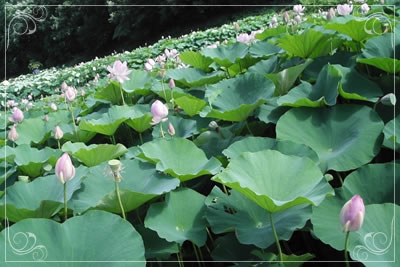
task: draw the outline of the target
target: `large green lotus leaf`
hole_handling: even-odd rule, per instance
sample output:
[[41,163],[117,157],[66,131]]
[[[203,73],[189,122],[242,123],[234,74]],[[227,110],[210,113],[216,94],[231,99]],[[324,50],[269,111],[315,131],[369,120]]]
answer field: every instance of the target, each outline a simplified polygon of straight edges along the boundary
[[203,99],[200,99],[190,95],[186,95],[188,96],[183,96],[175,99],[175,103],[185,111],[191,117],[198,114],[207,104]]
[[145,227],[141,225],[135,225],[135,227],[141,236],[142,236],[145,248],[145,253],[146,259],[155,259],[153,258],[167,260],[171,254],[176,254],[180,251],[177,243],[169,242],[164,239],[160,238],[156,232]]
[[[362,197],[365,205],[389,203],[393,203],[396,191],[400,190],[399,185],[400,180],[398,174],[394,178],[394,172],[400,171],[400,164],[388,163],[383,164],[372,164],[364,166],[353,172],[346,178],[342,187],[336,190],[336,197],[326,198],[321,205],[317,207],[313,207],[312,223],[314,227],[314,233],[321,241],[330,245],[338,250],[344,250],[344,234],[340,234],[341,228],[341,224],[339,218],[340,211],[344,204],[353,196],[357,194]],[[365,220],[376,220],[375,215],[366,212]],[[357,237],[357,232],[349,236]],[[396,189],[394,188],[397,182]],[[396,199],[398,194],[397,192]]]
[[257,42],[253,44],[252,45],[249,50],[249,52],[251,56],[256,58],[263,57],[268,57],[277,54],[281,52],[281,48],[278,47],[270,43],[266,40],[258,42]]
[[[63,139],[73,142],[81,142],[85,143],[91,140],[96,134],[96,132],[88,131],[83,130],[78,127],[77,128],[77,134],[76,136],[74,124],[70,123],[64,123],[59,125],[64,134]],[[54,131],[53,134],[54,136]]]
[[266,74],[265,76],[270,79],[274,83],[275,87],[275,90],[274,95],[278,96],[279,95],[283,95],[287,93],[291,88],[299,76],[302,72],[311,62],[312,61],[306,61],[305,63],[287,68],[277,73]]
[[66,142],[62,147],[63,152],[68,152],[85,164],[86,166],[90,167],[95,166],[105,161],[117,158],[124,154],[128,151],[124,145],[120,144],[113,145],[111,144],[94,144],[87,146],[83,143],[76,143]]
[[44,118],[40,117],[35,117],[37,118],[29,118],[25,119],[20,123],[17,125],[16,129],[19,135],[19,137],[15,143],[19,145],[24,144],[29,144],[33,143],[37,144],[41,143],[45,140],[46,140],[49,135],[50,130],[47,126],[45,121]]
[[110,81],[110,83],[105,87],[97,88],[95,94],[94,93],[94,98],[110,101],[113,104],[118,104],[122,103],[121,90],[122,88],[119,82],[115,81]]
[[229,46],[222,46],[215,48],[206,48],[200,51],[201,54],[214,60],[215,62],[224,67],[228,67],[232,65],[241,59],[245,58],[249,50],[249,48],[247,45],[240,42],[235,42],[235,43]]
[[161,138],[146,143],[140,147],[143,153],[141,157],[151,162],[156,163],[157,170],[167,173],[174,177],[176,177],[183,181],[189,180],[204,175],[215,174],[220,170],[221,162],[212,157],[209,161],[203,151],[197,147],[194,143],[186,139],[180,138],[167,139]]
[[167,133],[169,123],[171,123],[175,129],[175,133],[174,137],[177,137],[188,138],[198,133],[197,126],[197,124],[195,120],[187,119],[177,116],[168,116],[168,120],[159,124],[154,126],[152,133],[153,138],[157,138],[161,137],[160,124],[162,125],[163,130],[164,134],[166,137],[170,136],[168,132]]
[[[102,211],[90,211],[84,215],[71,218],[62,224],[56,222],[48,219],[28,219],[21,221],[2,231],[0,237],[1,243],[0,247],[2,251],[7,251],[1,256],[1,260],[4,261],[4,256],[10,261],[19,261],[18,266],[49,266],[53,267],[64,266],[75,266],[79,267],[96,266],[108,267],[113,266],[145,266],[144,247],[142,239],[131,224],[118,216]],[[9,263],[2,266],[17,266]]]
[[123,122],[125,123],[136,131],[140,133],[141,133],[150,128],[151,126],[152,116],[150,112],[150,107],[147,105],[143,105],[137,104],[130,108],[134,109],[133,110],[133,113],[129,119]]
[[398,150],[400,147],[400,140],[397,135],[396,133],[400,133],[400,119],[399,121],[400,116],[397,116],[396,118],[388,122],[385,126],[383,130],[384,135],[384,139],[383,146],[394,150]]
[[[231,190],[229,196],[222,192],[219,188],[215,186],[205,201],[207,207],[206,218],[210,225],[214,233],[218,234],[226,232],[235,231],[238,239],[240,243],[249,245],[250,244],[262,248],[266,248],[275,243],[275,239],[272,230],[270,222],[270,216],[269,212],[265,210],[258,205],[235,190]],[[311,216],[311,207],[308,205],[299,205],[278,213],[273,213],[273,218],[277,233],[280,240],[289,240],[295,230],[304,227],[305,223]],[[233,213],[228,211],[234,211]]]
[[276,100],[272,100],[272,101],[266,104],[261,105],[256,111],[256,116],[259,120],[264,122],[268,124],[269,123],[271,123],[276,124],[279,119],[286,111],[290,109],[289,107],[279,106],[276,102]]
[[7,179],[13,175],[13,174],[16,175],[17,173],[17,168],[12,164],[5,163],[0,166],[0,185]]
[[259,33],[255,35],[256,39],[260,40],[264,40],[270,37],[277,37],[283,34],[286,34],[288,31],[286,26],[281,26],[281,25],[275,28],[270,28],[266,29],[261,33]]
[[239,243],[234,233],[228,233],[216,238],[214,245],[214,249],[211,254],[211,257],[216,261],[230,261],[228,262],[237,261],[258,261],[260,260],[257,256],[252,253],[257,250],[257,247],[248,245],[244,245]]
[[308,204],[317,205],[322,202],[326,195],[330,194],[334,191],[325,180],[317,164],[308,158],[301,158],[297,156],[289,156],[273,150],[264,150],[257,152],[244,152],[239,156],[232,159],[225,170],[213,177],[212,180],[226,185],[240,192],[268,211],[273,213],[282,211],[297,205]]
[[347,68],[340,65],[333,65],[335,69],[337,69],[342,77],[341,81],[341,85],[339,88],[339,92],[342,97],[346,99],[362,100],[371,102],[375,102],[381,97],[383,93],[378,85],[359,73],[353,68]]
[[263,75],[276,72],[278,69],[279,56],[271,56],[271,57],[265,60],[262,60],[257,63],[249,68],[248,71],[258,73]]
[[215,83],[219,81],[224,78],[224,73],[219,71],[218,72],[206,73],[202,70],[194,68],[185,68],[181,69],[171,69],[167,71],[167,77],[174,79],[177,86],[186,87],[196,87]]
[[205,213],[204,196],[189,188],[185,188],[175,191],[173,191],[166,195],[165,202],[152,204],[148,210],[144,223],[145,227],[157,232],[160,237],[165,239],[170,242],[176,242],[182,245],[184,241],[188,240],[200,247],[204,245],[207,239]]
[[[179,184],[179,180],[165,175],[156,171],[153,164],[147,163],[135,159],[133,160],[121,160],[123,168],[122,173],[122,179],[119,185],[121,194],[121,200],[126,213],[135,209],[151,199],[175,189]],[[106,162],[97,166],[90,168],[88,174],[82,182],[82,188],[75,193],[71,201],[71,208],[75,213],[79,214],[89,209],[100,209],[116,213],[121,213],[117,197],[115,193],[115,183],[112,177],[111,171]]]
[[[218,132],[214,131],[206,131],[200,134],[194,141],[194,142],[197,146],[203,150],[207,157],[213,157],[211,156],[217,157],[221,155],[222,151],[228,147],[233,142],[240,139],[241,137],[232,134],[225,136],[225,133],[221,133],[220,127]],[[221,131],[224,132],[226,131]]]
[[54,166],[58,158],[61,154],[61,151],[47,147],[41,150],[36,149],[29,146],[29,145],[24,144],[18,146],[15,148],[9,148],[8,153],[15,155],[14,162],[22,172],[31,177],[35,177],[39,176],[42,172],[42,168],[47,162]]
[[268,149],[275,150],[287,155],[292,155],[304,157],[308,157],[314,161],[318,163],[318,157],[316,153],[311,149],[305,145],[299,144],[289,141],[284,141],[266,137],[258,137],[250,136],[235,142],[222,152],[226,156],[231,159],[239,156],[244,152],[256,152]]
[[94,132],[99,133],[110,136],[113,135],[118,128],[123,122],[132,117],[135,117],[137,113],[135,109],[127,105],[121,106],[114,105],[110,108],[104,113],[98,114],[99,118],[93,119],[88,119],[82,118],[79,125],[80,129]]
[[400,48],[400,38],[398,34],[396,35],[393,33],[386,33],[384,35],[372,38],[366,42],[365,47],[363,50],[362,57],[358,58],[357,61],[366,64],[371,65],[390,73],[396,73],[400,71],[400,62],[398,53],[395,58],[395,52],[396,48]]
[[359,42],[369,39],[375,36],[381,32],[381,28],[380,24],[381,24],[379,20],[375,18],[370,19],[352,19],[344,23],[330,23],[326,24],[325,29],[334,30],[338,32],[346,35],[353,39],[354,41]]
[[314,29],[309,29],[298,35],[293,35],[287,34],[277,40],[277,45],[286,51],[292,56],[297,56],[303,58],[314,58],[326,55],[329,51],[327,48],[330,43],[330,35],[325,34],[321,32],[313,30]]
[[206,72],[208,72],[211,70],[209,66],[213,61],[212,59],[203,55],[199,52],[191,51],[185,51],[181,53],[180,53],[179,57],[183,63],[188,64],[198,69],[200,69]]
[[277,101],[278,104],[283,106],[300,107],[318,107],[326,105],[331,106],[335,105],[338,94],[339,83],[341,79],[341,74],[334,66],[327,64],[323,68],[319,74],[316,82],[313,86],[307,82],[303,82],[299,85],[289,91],[287,95],[281,96]]
[[211,106],[212,107],[206,107],[200,114],[201,116],[206,117],[218,118],[219,119],[231,121],[243,121],[250,115],[252,111],[272,97],[274,90],[274,84],[262,75],[255,73],[246,73],[246,74],[238,76],[232,79],[224,80],[207,88],[206,95]]
[[290,140],[297,143],[304,144],[312,148],[317,153],[321,163],[321,169],[326,170],[346,171],[357,168],[371,161],[378,152],[382,141],[380,137],[383,127],[383,123],[378,114],[369,107],[357,105],[337,105],[330,108],[321,108],[317,109],[305,108],[298,108],[290,110],[283,115],[279,120],[276,128],[277,138],[283,140]]
[[150,90],[153,80],[149,72],[141,70],[132,70],[132,71],[129,75],[130,80],[127,80],[122,83],[122,88],[125,92],[129,93],[133,93],[133,92],[141,94],[148,94],[151,92]]
[[[29,218],[50,218],[59,211],[63,207],[64,199],[64,188],[63,186],[55,175],[49,175],[51,176],[39,177],[29,183],[21,182],[17,182],[7,188],[6,193],[0,200],[0,215],[3,219],[5,214],[5,208],[8,220],[14,222]],[[87,172],[87,168],[82,166],[76,169],[75,177],[71,180],[67,182],[67,200],[69,201],[73,193],[81,187],[81,179]]]

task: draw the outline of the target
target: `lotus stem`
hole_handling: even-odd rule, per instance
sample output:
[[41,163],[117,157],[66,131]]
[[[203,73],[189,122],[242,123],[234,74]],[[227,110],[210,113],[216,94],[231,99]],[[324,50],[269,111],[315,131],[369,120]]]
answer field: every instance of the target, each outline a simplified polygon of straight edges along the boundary
[[193,249],[195,254],[198,266],[201,267],[200,258],[196,248],[196,245],[192,242]]
[[126,220],[126,217],[124,209],[122,203],[120,195],[119,185],[117,181],[115,181],[115,189],[117,197],[119,204],[122,214],[124,220]]
[[270,217],[270,222],[275,239],[277,248],[278,250],[280,262],[283,262],[283,257],[281,247],[279,241],[278,235],[277,235],[273,220],[272,215],[272,213],[269,213]]
[[58,149],[62,150],[61,149],[60,142],[61,141],[57,140],[58,145]]
[[177,255],[178,261],[180,267],[184,267],[183,258],[181,251],[181,247],[179,243],[178,244],[178,251]]
[[120,89],[122,101],[123,105],[126,105],[124,98],[122,87]]
[[66,221],[68,216],[67,201],[67,184],[65,181],[64,186],[64,221]]
[[350,231],[348,231],[346,232],[345,243],[345,248],[344,253],[346,264],[347,267],[350,267],[350,264],[348,254],[348,249],[349,237]]
[[73,124],[74,125],[75,135],[79,143],[79,138],[77,130],[77,126],[75,122],[75,118],[74,118],[72,105],[73,104],[69,105],[70,110]]
[[139,132],[139,138],[142,145],[143,143],[143,141],[142,134],[143,133]]
[[164,139],[165,135],[162,127],[162,124],[160,121],[160,129],[161,135]]

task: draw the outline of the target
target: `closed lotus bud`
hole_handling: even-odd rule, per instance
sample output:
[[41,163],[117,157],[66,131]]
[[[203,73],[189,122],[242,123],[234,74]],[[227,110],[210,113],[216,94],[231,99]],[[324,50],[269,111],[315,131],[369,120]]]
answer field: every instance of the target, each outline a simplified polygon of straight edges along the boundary
[[51,105],[50,106],[53,111],[57,111],[57,107],[55,103],[51,103]]
[[333,8],[330,8],[328,14],[327,15],[327,19],[330,20],[336,16],[335,11]]
[[62,92],[66,91],[68,88],[68,86],[64,81],[61,86]]
[[68,87],[65,92],[65,97],[68,101],[72,102],[76,97],[76,89],[72,87]]
[[168,132],[171,136],[175,135],[175,129],[171,122],[169,122],[168,127]]
[[44,118],[45,121],[48,121],[49,119],[48,115],[46,114]]
[[358,231],[361,227],[362,226],[365,215],[365,207],[362,198],[358,195],[354,195],[349,201],[345,203],[340,213],[340,219],[341,223],[343,226],[343,230],[344,232],[353,231]]
[[289,15],[287,11],[286,10],[283,14],[283,18],[284,22],[288,23],[290,20],[290,19]]
[[58,160],[56,164],[55,170],[55,174],[59,181],[63,184],[74,178],[75,174],[75,169],[69,156],[68,153],[64,153]]
[[391,93],[389,94],[388,94],[384,96],[380,99],[380,101],[383,105],[390,106],[395,106],[396,102],[396,98],[395,94]]
[[217,130],[219,126],[218,126],[217,122],[213,121],[211,121],[208,126],[210,126],[208,127],[212,130]]
[[16,108],[14,108],[13,113],[11,118],[9,118],[9,120],[16,123],[20,122],[24,119],[24,115],[22,111],[20,109]]
[[169,118],[167,118],[168,114],[168,110],[167,106],[162,103],[161,101],[157,100],[152,104],[151,108],[151,112],[153,117],[152,120],[152,125],[154,125],[160,123],[161,121],[165,121]]
[[6,80],[5,79],[2,83],[3,86],[8,86],[11,84]]
[[58,140],[62,139],[63,135],[63,132],[59,126],[56,126],[54,132],[54,138]]
[[80,92],[82,97],[86,96],[85,95],[85,92],[82,88],[81,91],[82,92]]
[[146,62],[144,65],[144,69],[147,71],[150,71],[154,68],[151,66],[152,65]]
[[175,88],[175,84],[174,79],[171,78],[169,82],[169,87],[172,88],[170,89]]
[[238,31],[240,30],[240,27],[238,23],[236,22],[235,21],[234,26],[235,30]]
[[12,126],[10,130],[8,135],[8,139],[14,142],[19,138],[19,136],[16,130],[15,124],[14,126]]
[[300,15],[296,15],[294,19],[296,22],[297,23],[301,23],[302,20]]

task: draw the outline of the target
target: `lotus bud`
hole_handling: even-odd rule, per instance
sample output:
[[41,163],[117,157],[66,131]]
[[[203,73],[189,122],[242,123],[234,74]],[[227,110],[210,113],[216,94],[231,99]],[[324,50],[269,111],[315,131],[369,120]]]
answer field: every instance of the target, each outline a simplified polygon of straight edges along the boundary
[[397,99],[396,101],[396,97],[395,94],[391,93],[389,94],[388,94],[384,96],[380,99],[380,101],[383,105],[390,106],[395,106]]
[[33,107],[33,103],[31,102],[29,102],[27,106],[28,110],[29,109]]
[[113,159],[108,161],[108,164],[112,172],[112,175],[114,179],[116,182],[120,182],[122,178],[121,174],[122,166],[121,162],[119,160]]
[[57,111],[57,107],[55,103],[51,103],[51,105],[50,106],[53,111]]
[[171,136],[175,135],[175,129],[172,123],[170,122],[169,121],[168,128],[168,132]]
[[69,87],[64,81],[61,85],[61,88],[62,92],[65,92],[68,88]]
[[212,130],[217,130],[219,126],[218,126],[217,122],[213,121],[211,121],[208,126],[210,126],[208,127]]
[[44,118],[45,121],[47,122],[49,119],[48,115],[46,114]]
[[5,79],[2,83],[3,86],[8,86],[11,84],[6,80]]
[[235,31],[237,31],[237,33],[240,29],[240,27],[238,23],[236,22],[235,21],[234,26]]
[[340,219],[341,223],[343,226],[343,230],[344,232],[353,231],[358,231],[361,227],[362,226],[365,215],[365,207],[363,201],[363,199],[358,195],[354,195],[349,201],[345,203],[340,213]]
[[296,15],[294,19],[296,22],[297,23],[301,23],[302,20],[300,15]]
[[31,94],[29,96],[28,94],[28,99],[31,100],[33,99],[31,98],[33,98]]
[[335,15],[335,10],[332,8],[330,8],[328,13],[327,16],[327,20],[330,20],[335,17],[336,13]]
[[58,160],[56,164],[55,171],[56,176],[62,184],[63,184],[74,178],[75,174],[75,169],[69,156],[68,153],[64,153]]
[[345,16],[350,14],[351,13],[353,9],[353,5],[344,4],[342,5],[337,5],[337,10],[339,15]]
[[17,123],[21,122],[24,118],[24,114],[23,113],[20,109],[16,108],[14,108],[13,113],[11,118],[8,119],[11,121]]
[[24,176],[20,175],[22,176],[18,176],[18,181],[26,183],[30,182],[29,181],[29,176]]
[[285,23],[288,23],[290,19],[289,15],[287,11],[286,10],[283,14],[283,19]]
[[144,65],[144,69],[147,71],[151,71],[153,67],[151,66],[152,65],[146,62]]
[[368,13],[368,12],[370,9],[367,3],[365,3],[361,5],[361,12],[364,14]]
[[85,92],[82,88],[80,93],[83,98],[85,96]]
[[151,108],[151,112],[153,117],[152,120],[152,125],[154,125],[167,120],[168,113],[168,109],[166,105],[164,105],[161,101],[157,100],[152,104]]
[[175,84],[174,79],[171,78],[169,82],[169,87],[172,88],[170,89],[175,88]]
[[59,126],[56,126],[54,132],[54,137],[57,141],[58,140],[62,139],[63,135],[63,132]]
[[72,87],[68,87],[65,92],[65,98],[70,102],[72,102],[76,97],[76,89]]
[[8,139],[14,142],[16,142],[16,141],[19,137],[19,136],[16,130],[16,126],[14,126],[16,125],[12,126],[10,130],[8,135]]

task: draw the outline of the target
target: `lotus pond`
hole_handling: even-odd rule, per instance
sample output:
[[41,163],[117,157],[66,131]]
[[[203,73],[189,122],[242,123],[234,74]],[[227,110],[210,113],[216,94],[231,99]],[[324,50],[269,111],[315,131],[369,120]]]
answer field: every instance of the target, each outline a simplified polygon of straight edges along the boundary
[[345,266],[396,266],[395,258],[400,239],[395,237],[395,230],[400,227],[399,212],[399,165],[396,160],[400,144],[398,134],[400,122],[396,106],[395,86],[399,82],[400,58],[395,49],[400,47],[399,9],[392,5],[374,5],[342,5],[311,13],[299,6],[274,16],[264,30],[248,33],[240,32],[240,24],[235,24],[237,40],[211,45],[200,50],[178,50],[172,47],[155,58],[149,58],[140,69],[132,69],[126,62],[116,61],[106,68],[108,74],[78,88],[62,83],[58,92],[41,98],[9,102],[7,108],[1,115],[5,122],[2,126],[0,213],[1,224],[0,243],[1,266],[138,266]]

